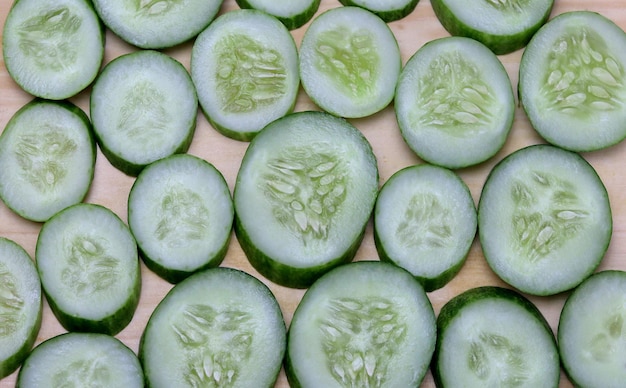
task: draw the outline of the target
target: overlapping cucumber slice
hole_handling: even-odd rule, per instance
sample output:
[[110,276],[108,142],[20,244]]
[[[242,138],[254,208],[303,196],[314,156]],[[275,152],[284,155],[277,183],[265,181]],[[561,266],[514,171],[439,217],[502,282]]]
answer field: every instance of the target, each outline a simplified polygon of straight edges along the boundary
[[256,9],[267,13],[279,19],[290,31],[301,27],[313,18],[320,6],[321,0],[291,0],[287,2],[281,2],[273,0],[236,0],[236,3],[243,9]]

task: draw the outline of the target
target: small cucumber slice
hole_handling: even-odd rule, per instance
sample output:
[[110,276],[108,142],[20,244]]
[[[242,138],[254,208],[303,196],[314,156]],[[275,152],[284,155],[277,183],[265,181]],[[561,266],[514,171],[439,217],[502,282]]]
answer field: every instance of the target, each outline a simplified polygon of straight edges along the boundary
[[380,190],[374,212],[374,236],[377,250],[381,260],[391,262],[407,270],[416,277],[428,292],[441,288],[459,272],[463,264],[475,237],[477,225],[476,209],[470,192],[466,184],[452,171],[432,165],[423,164],[405,168],[393,174]]
[[41,326],[42,312],[42,296],[41,285],[36,268],[31,258],[23,248],[13,241],[5,238],[0,238],[0,380],[14,372],[19,367],[29,354],[35,342]]
[[139,388],[144,386],[142,369],[138,359],[131,349],[114,337],[105,334],[87,333],[64,333],[51,338],[37,345],[25,362],[18,375],[16,388],[65,387],[85,386],[107,388],[121,387],[130,388]]
[[300,83],[298,68],[298,56],[295,41],[285,26],[277,19],[261,11],[246,9],[228,12],[220,16],[205,30],[200,34],[193,45],[191,61],[191,74],[197,89],[201,108],[214,128],[224,135],[238,140],[249,141],[268,123],[292,111],[294,107]]
[[58,213],[43,224],[36,245],[36,262],[43,289],[52,311],[62,325],[69,331],[87,331],[114,335],[126,327],[132,318],[138,304],[141,285],[140,269],[136,243],[127,226],[111,211],[103,206],[83,203],[71,206]]
[[322,109],[337,116],[349,118],[356,118],[369,116],[380,111],[389,105],[393,98],[396,85],[402,66],[399,46],[393,33],[384,21],[371,12],[359,7],[337,7],[326,11],[315,18],[305,32],[300,47],[300,75],[303,87],[310,98]]
[[130,229],[136,240],[143,260],[147,266],[161,277],[172,283],[177,283],[199,270],[219,265],[225,257],[231,235],[234,213],[230,192],[224,177],[215,167],[204,160],[191,155],[183,154],[168,157],[150,164],[140,173],[132,187],[128,199],[128,221]]
[[174,46],[192,39],[210,24],[220,10],[223,0],[93,0],[94,6],[99,16],[107,27],[126,42],[144,49],[161,49]]
[[486,45],[497,55],[510,53],[524,47],[536,32],[548,20],[555,0],[487,0],[475,1],[469,7],[465,0],[431,0],[431,4],[436,15],[444,28],[453,35],[472,38]]
[[602,149],[618,143],[626,137],[626,37],[626,33],[617,25],[602,15],[588,11],[573,11],[557,16],[540,29],[524,51],[519,68],[519,91],[520,101],[532,125],[545,140],[559,147],[578,152]]
[[416,7],[419,1],[420,0],[338,0],[345,6],[356,6],[361,7],[369,11],[374,13],[387,23],[401,19],[409,15]]
[[157,51],[143,50],[118,57],[106,65],[93,87],[90,101],[91,117],[98,142],[103,153],[112,165],[128,175],[135,176],[147,165],[159,159],[178,153],[187,152],[195,131],[198,103],[196,92],[190,76],[182,65],[174,59]]
[[486,46],[472,39],[461,37],[447,37],[433,40],[423,46],[409,59],[400,76],[394,102],[396,114],[401,133],[408,146],[421,158],[430,163],[454,169],[478,164],[490,158],[502,148],[513,124],[515,105],[513,89],[509,78],[501,62]]
[[93,180],[96,156],[96,145],[89,119],[81,109],[66,101],[61,102],[35,99],[24,106],[14,114],[0,136],[0,196],[7,206],[22,217],[32,221],[43,222],[59,211],[69,206],[80,202],[85,198]]
[[535,295],[549,295],[568,290],[578,285],[596,269],[608,248],[612,233],[612,213],[606,188],[591,165],[580,155],[549,145],[532,145],[514,152],[497,164],[487,178],[480,198],[478,210],[479,220],[478,231],[484,254],[489,265],[504,281],[524,292]]
[[360,261],[341,266],[329,272],[316,281],[306,292],[296,309],[289,329],[285,371],[291,387],[418,387],[428,369],[436,341],[436,323],[432,306],[423,288],[409,273],[393,265],[377,261]]
[[219,267],[196,273],[173,287],[155,309],[141,338],[139,356],[143,366],[147,385],[155,388],[181,386],[200,387],[274,387],[286,349],[286,329],[281,310],[273,294],[262,282],[250,275],[239,270],[223,267]]
[[267,13],[278,18],[290,31],[298,28],[310,21],[318,10],[320,5],[321,0],[292,0],[285,2],[281,2],[273,0],[236,0],[236,3],[243,9],[256,9]]
[[432,363],[433,376],[438,387],[555,387],[559,387],[560,367],[556,341],[549,325],[535,305],[516,291],[499,287],[485,286],[467,290],[452,299],[443,306],[437,319],[438,334],[436,348]]
[[569,295],[561,312],[558,330],[558,343],[563,366],[570,380],[578,387],[618,387],[623,385],[626,380],[626,355],[624,322],[626,318],[626,272],[614,270],[605,270],[589,277]]
[[74,96],[91,84],[98,74],[104,55],[104,29],[90,2],[85,0],[21,0],[13,2],[3,28],[2,44],[5,66],[12,79],[25,91],[35,96],[47,99],[62,100]]
[[237,237],[251,264],[263,275],[273,282],[289,287],[306,288],[319,276],[333,267],[352,260],[362,240],[365,228],[373,209],[378,189],[378,174],[377,163],[370,144],[358,130],[347,121],[323,112],[297,112],[270,123],[250,144],[243,158],[234,189],[235,229]]

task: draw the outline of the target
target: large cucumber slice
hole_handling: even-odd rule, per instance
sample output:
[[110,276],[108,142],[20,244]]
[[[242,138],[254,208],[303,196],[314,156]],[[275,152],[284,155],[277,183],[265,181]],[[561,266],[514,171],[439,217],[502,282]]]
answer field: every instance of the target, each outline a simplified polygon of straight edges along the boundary
[[434,40],[424,45],[409,59],[399,78],[394,104],[399,126],[403,137],[409,146],[419,157],[428,162],[449,168],[459,168],[477,164],[487,160],[502,148],[513,124],[515,105],[513,89],[509,78],[501,62],[486,46],[472,39],[461,37],[447,37]]
[[267,13],[278,18],[289,30],[293,30],[302,26],[312,19],[319,8],[321,0],[292,0],[284,2],[272,0],[236,0],[236,3],[243,9],[256,9]]
[[270,290],[262,282],[242,271],[224,267],[219,267],[196,273],[175,286],[158,305],[149,320],[140,342],[139,356],[143,366],[147,385],[153,388],[182,386],[197,387],[250,387],[273,388],[280,369],[286,346],[286,328],[279,305]]
[[98,74],[104,55],[104,29],[90,2],[86,0],[20,0],[13,2],[4,25],[2,40],[3,56],[6,68],[13,79],[21,88],[35,96],[48,99],[61,100],[74,96],[91,84]]
[[69,102],[60,102],[35,99],[24,106],[12,117],[0,136],[0,196],[6,205],[15,212],[26,219],[40,222],[45,221],[59,211],[69,206],[80,202],[85,198],[93,180],[96,155],[96,145],[89,119],[82,110]]
[[560,367],[556,341],[549,325],[536,306],[523,296],[513,290],[490,286],[485,286],[467,290],[452,299],[443,306],[437,319],[438,334],[436,348],[432,363],[433,376],[438,387],[529,387],[559,387]]
[[580,283],[596,269],[608,248],[612,233],[612,213],[606,189],[594,169],[580,155],[549,145],[533,145],[519,150],[509,155],[493,168],[486,181],[480,198],[478,210],[479,220],[478,231],[485,257],[489,265],[504,281],[526,293],[537,295],[550,295],[571,289]]
[[360,261],[341,266],[329,272],[316,281],[307,291],[295,311],[289,330],[285,369],[291,387],[418,387],[428,368],[434,349],[436,338],[435,316],[430,302],[420,284],[407,272],[393,265],[377,261]]
[[626,136],[626,33],[618,26],[602,15],[588,11],[577,11],[560,14],[540,29],[524,51],[519,68],[519,89],[520,101],[529,118],[532,125],[545,140],[560,147],[574,151],[592,151],[608,147],[622,141]]
[[345,6],[356,6],[361,7],[369,11],[374,13],[386,22],[392,22],[403,18],[409,15],[416,7],[419,1],[420,0],[338,0]]
[[291,287],[306,288],[322,274],[338,264],[352,260],[360,243],[375,202],[378,186],[378,172],[376,160],[370,145],[362,134],[347,121],[323,112],[298,112],[270,123],[250,144],[243,158],[234,189],[235,227],[237,237],[251,264],[263,275],[274,282]]

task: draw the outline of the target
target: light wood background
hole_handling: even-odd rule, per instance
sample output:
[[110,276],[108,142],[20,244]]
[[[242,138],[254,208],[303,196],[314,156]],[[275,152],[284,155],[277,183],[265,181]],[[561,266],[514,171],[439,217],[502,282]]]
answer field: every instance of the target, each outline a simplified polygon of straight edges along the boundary
[[[611,245],[599,269],[626,269],[626,168],[626,141],[605,150],[583,155],[594,166],[607,187],[613,211],[614,227]],[[395,172],[404,167],[421,162],[403,142],[396,123],[393,108],[392,106],[366,119],[351,120],[353,124],[360,129],[371,143],[378,160],[381,185]],[[202,157],[216,166],[225,177],[232,192],[240,162],[248,143],[235,141],[218,134],[199,112],[196,132],[189,153]],[[436,18],[428,0],[421,0],[412,14],[402,20],[389,23],[401,48],[403,63],[425,43],[433,39],[448,35]],[[104,205],[126,220],[127,196],[134,179],[116,171],[98,150],[95,177],[86,202]],[[518,104],[516,111],[514,126],[504,147],[494,158],[476,167],[459,170],[458,174],[469,186],[476,204],[487,175],[495,163],[511,152],[524,146],[543,142],[530,126],[524,113]],[[487,266],[477,239],[460,274],[445,287],[429,294],[436,313],[452,297],[469,288],[484,285],[504,285]],[[140,336],[153,309],[172,286],[154,275],[142,265],[143,286],[139,306],[131,323],[117,337],[136,352]],[[250,265],[234,237],[223,265],[242,269],[256,276],[266,283],[276,295],[288,324],[304,291],[285,288],[264,280]],[[0,235],[16,241],[33,257],[40,224],[25,221],[0,204]],[[552,16],[571,10],[590,10],[599,12],[626,29],[626,10],[620,0],[556,0]],[[2,60],[0,64],[0,129],[4,127],[12,115],[32,98],[15,84],[9,76]],[[555,333],[560,312],[567,293],[550,297],[529,297],[543,312]],[[37,343],[64,332],[46,304]],[[136,50],[107,31],[105,63],[122,54]],[[377,259],[370,221],[364,240],[355,260]],[[517,86],[520,51],[500,57],[510,77],[513,87]],[[165,51],[189,68],[191,42]],[[295,111],[317,109],[301,89]],[[89,89],[70,100],[88,112]],[[3,26],[11,4],[11,0],[1,0],[0,5],[0,25]],[[342,5],[336,0],[323,0],[318,13]],[[0,381],[0,387],[14,387],[17,372]],[[238,8],[234,0],[224,0],[221,13]],[[298,45],[308,24],[292,33]],[[285,374],[281,371],[276,387],[288,387]],[[422,387],[432,387],[434,384],[430,372],[423,381]],[[571,386],[566,377],[562,374],[561,387]]]

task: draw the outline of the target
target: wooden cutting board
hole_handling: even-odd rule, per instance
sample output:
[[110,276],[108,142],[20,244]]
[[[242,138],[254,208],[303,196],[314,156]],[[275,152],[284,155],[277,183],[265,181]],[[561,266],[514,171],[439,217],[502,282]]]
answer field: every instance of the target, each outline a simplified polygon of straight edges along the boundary
[[[626,159],[626,141],[605,150],[583,154],[595,168],[608,189],[614,216],[614,229],[611,245],[599,269],[626,269],[626,170],[623,166]],[[404,167],[422,162],[408,148],[401,138],[392,107],[371,117],[352,121],[363,133],[371,143],[378,160],[381,185],[395,172]],[[202,157],[217,167],[224,175],[232,192],[239,165],[248,143],[231,140],[217,133],[199,112],[197,129],[189,153]],[[435,16],[428,0],[421,0],[412,14],[401,20],[389,24],[398,40],[404,62],[424,44],[432,39],[448,36]],[[108,207],[126,221],[127,197],[134,179],[119,172],[98,152],[95,177],[86,202],[95,203]],[[446,287],[428,294],[436,312],[452,297],[469,288],[486,285],[505,286],[487,266],[477,239],[460,273]],[[459,170],[459,174],[469,187],[476,203],[487,175],[496,162],[513,151],[527,145],[543,142],[530,126],[522,109],[518,106],[516,112],[514,126],[504,147],[494,158],[478,166]],[[117,337],[135,351],[146,322],[155,307],[172,286],[159,278],[142,266],[143,284],[140,303],[133,320]],[[304,291],[285,288],[267,281],[250,266],[236,239],[233,238],[227,256],[222,265],[242,269],[264,281],[276,295],[288,325]],[[25,221],[0,204],[0,236],[17,241],[33,258],[40,224]],[[557,0],[551,16],[573,10],[592,10],[607,16],[621,27],[626,29],[626,10],[619,0]],[[0,128],[4,128],[11,116],[32,98],[10,79],[3,60],[0,64]],[[543,312],[555,333],[560,312],[567,293],[550,297],[529,297]],[[64,332],[46,304],[37,343]],[[137,50],[107,31],[105,63],[124,53]],[[370,221],[363,241],[355,260],[377,260]],[[518,77],[517,72],[522,50],[500,57],[511,78],[512,85],[516,88]],[[165,51],[189,68],[191,42]],[[301,90],[295,111],[318,109]],[[87,112],[89,89],[71,100]],[[11,1],[3,0],[0,4],[0,26],[4,25]],[[337,0],[323,0],[318,13],[341,5]],[[0,381],[0,387],[14,386],[17,372]],[[221,13],[238,8],[235,0],[224,0]],[[308,25],[292,32],[298,44]],[[276,387],[288,387],[285,375],[281,372]],[[430,372],[423,382],[422,387],[434,387]],[[561,387],[572,386],[562,374]]]

